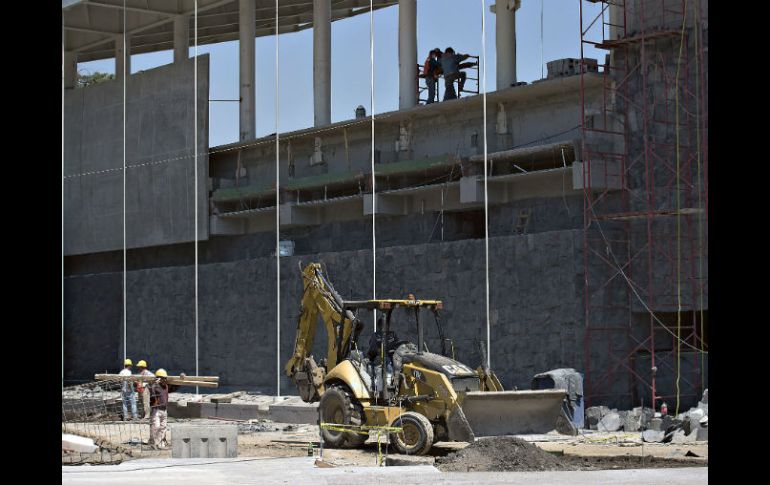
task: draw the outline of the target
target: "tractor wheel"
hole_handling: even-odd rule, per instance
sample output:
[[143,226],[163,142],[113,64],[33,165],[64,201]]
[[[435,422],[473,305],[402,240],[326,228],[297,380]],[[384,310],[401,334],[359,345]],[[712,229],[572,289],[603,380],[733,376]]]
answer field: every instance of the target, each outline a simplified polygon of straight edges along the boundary
[[429,451],[434,441],[434,432],[431,422],[424,416],[416,412],[406,412],[393,421],[392,427],[401,427],[402,431],[391,434],[391,441],[399,453],[410,455],[424,455]]
[[[319,403],[319,424],[323,423],[361,426],[363,413],[360,405],[347,387],[343,385],[330,385],[323,394]],[[352,432],[327,429],[322,429],[321,433],[325,446],[332,448],[352,448],[361,446],[366,441],[367,436]]]

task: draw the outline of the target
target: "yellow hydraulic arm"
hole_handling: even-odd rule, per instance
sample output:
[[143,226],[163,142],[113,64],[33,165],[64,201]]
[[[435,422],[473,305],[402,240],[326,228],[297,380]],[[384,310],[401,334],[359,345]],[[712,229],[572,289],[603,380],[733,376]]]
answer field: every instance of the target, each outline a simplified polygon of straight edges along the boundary
[[[323,382],[326,372],[331,371],[349,352],[354,331],[359,332],[363,325],[351,312],[343,307],[343,301],[326,278],[319,263],[309,263],[302,272],[304,289],[293,354],[285,366],[286,375],[294,380],[298,387],[303,400],[310,402],[317,400],[323,391]],[[327,352],[325,368],[317,366],[311,355],[319,315],[325,324],[327,337]]]

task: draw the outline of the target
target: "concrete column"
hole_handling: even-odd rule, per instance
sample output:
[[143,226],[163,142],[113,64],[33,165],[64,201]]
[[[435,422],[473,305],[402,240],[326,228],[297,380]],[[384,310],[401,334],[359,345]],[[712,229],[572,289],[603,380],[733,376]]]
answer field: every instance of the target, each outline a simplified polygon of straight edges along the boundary
[[624,20],[623,13],[624,15],[623,7],[613,4],[609,4],[609,20],[610,24],[609,31],[609,39],[612,40],[618,39],[623,34],[624,28]]
[[416,21],[416,0],[399,0],[398,48],[399,56],[399,109],[406,109],[418,105],[417,80],[417,44]]
[[77,59],[75,51],[65,51],[64,54],[63,64],[64,72],[64,87],[67,89],[74,88],[76,84],[77,80]]
[[239,0],[239,41],[240,73],[240,140],[252,139],[256,138],[255,93],[256,82],[255,77],[255,0]]
[[125,47],[126,51],[124,57],[124,34],[117,34],[115,37],[115,79],[122,79],[124,68],[124,60],[125,62],[125,71],[127,76],[129,76],[131,71],[130,54],[131,50],[130,45],[130,36],[125,35]]
[[331,0],[313,0],[313,77],[314,99],[314,123],[316,127],[331,124]]
[[190,31],[190,27],[189,25],[190,19],[189,15],[180,15],[174,18],[174,63],[179,63],[189,58]]
[[501,90],[509,87],[517,81],[516,70],[516,45],[515,12],[518,8],[520,3],[518,0],[496,0],[495,6],[496,22],[495,28],[496,32],[496,89]]

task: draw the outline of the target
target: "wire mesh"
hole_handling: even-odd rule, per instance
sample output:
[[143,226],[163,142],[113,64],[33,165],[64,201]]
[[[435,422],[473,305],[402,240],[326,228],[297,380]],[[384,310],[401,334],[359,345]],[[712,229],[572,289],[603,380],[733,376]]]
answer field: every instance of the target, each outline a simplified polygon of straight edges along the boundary
[[[72,450],[62,442],[62,464],[70,465],[87,464],[116,464],[126,460],[142,457],[156,457],[169,454],[170,446],[160,450],[154,447],[151,438],[151,416],[145,416],[143,402],[143,394],[136,392],[136,383],[117,378],[65,387],[62,391],[62,434],[69,434],[91,439],[97,448],[92,452]],[[135,399],[138,417],[133,414],[129,396],[126,394],[126,415],[124,415],[124,383],[131,388]],[[147,387],[144,392],[150,392]],[[166,440],[171,443],[167,435]]]

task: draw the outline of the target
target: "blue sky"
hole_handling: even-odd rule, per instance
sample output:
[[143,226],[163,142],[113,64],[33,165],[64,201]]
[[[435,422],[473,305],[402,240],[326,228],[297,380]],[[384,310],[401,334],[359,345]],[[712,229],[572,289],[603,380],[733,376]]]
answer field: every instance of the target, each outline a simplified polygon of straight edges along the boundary
[[[579,0],[522,0],[516,19],[518,80],[530,82],[541,78],[541,72],[547,75],[545,63],[555,59],[580,56]],[[332,23],[332,122],[353,118],[356,106],[364,105],[369,113],[370,97],[369,15],[365,14]],[[417,0],[418,62],[423,62],[430,48],[453,46],[457,52],[481,55],[481,0]],[[279,131],[283,132],[310,127],[313,122],[312,76],[312,29],[279,36],[280,62]],[[398,70],[397,33],[398,7],[391,7],[374,12],[375,48],[375,114],[398,109]],[[256,38],[257,92],[257,137],[275,133],[275,39],[271,36]],[[210,99],[238,99],[238,41],[199,47],[197,52],[210,54]],[[238,104],[230,102],[211,102],[209,145],[214,146],[238,141]],[[495,0],[485,0],[487,59],[487,91],[495,90],[495,16],[488,9]],[[172,62],[172,51],[132,55],[131,72],[149,69]],[[79,63],[79,72],[114,72],[114,59]],[[584,2],[586,24],[601,11],[593,4]],[[605,52],[589,49],[584,55],[596,58],[602,63]],[[543,24],[541,31],[541,3]]]

